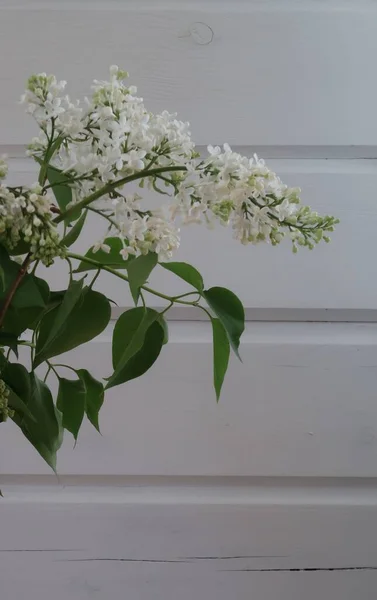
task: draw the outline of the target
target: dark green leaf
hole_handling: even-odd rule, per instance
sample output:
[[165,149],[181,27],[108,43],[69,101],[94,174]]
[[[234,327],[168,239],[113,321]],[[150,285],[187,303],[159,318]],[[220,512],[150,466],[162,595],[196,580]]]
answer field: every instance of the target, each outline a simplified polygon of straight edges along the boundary
[[[71,177],[70,175],[59,170],[49,165],[46,171],[47,178],[51,186],[57,202],[61,211],[63,212],[67,210],[68,204],[72,203],[72,189],[69,184]],[[65,221],[68,224],[78,219],[81,213],[80,209],[71,212]]]
[[141,286],[145,284],[151,272],[158,262],[158,258],[157,254],[153,252],[149,252],[148,254],[140,256],[132,260],[127,262],[127,270],[129,281],[130,290],[136,306],[138,301]]
[[[12,300],[12,307],[17,308],[44,307],[45,303],[40,286],[41,279],[29,274],[25,274]],[[4,301],[9,289],[19,274],[21,268],[20,264],[10,259],[8,254],[4,247],[0,245],[0,264],[4,274],[5,285],[2,292],[0,294],[0,303]]]
[[17,347],[18,340],[18,336],[13,333],[9,333],[5,331],[0,331],[0,346],[6,346],[12,348]]
[[81,232],[85,222],[88,212],[89,211],[85,210],[75,224],[61,241],[62,245],[69,247],[74,244],[74,243],[78,238]]
[[170,271],[188,283],[196,289],[201,293],[203,291],[204,285],[203,279],[200,273],[194,267],[187,263],[183,262],[163,262],[165,263],[160,263],[162,267]]
[[151,324],[159,318],[159,313],[153,309],[141,307],[137,307],[123,313],[119,318],[114,328],[112,344],[112,354],[114,373],[110,378],[107,387],[111,387],[124,381],[122,373],[126,367],[129,360],[140,350],[143,345],[146,333]]
[[60,378],[59,381],[59,387],[57,401],[57,407],[62,414],[63,421],[63,427],[71,433],[76,441],[83,418],[85,410],[85,402],[86,392],[85,387],[81,379],[75,380]]
[[0,263],[0,278],[1,286],[0,291],[5,291],[5,273],[3,268]]
[[22,430],[24,434],[31,443],[53,470],[56,470],[56,454],[61,445],[63,437],[63,431],[60,412],[55,407],[50,390],[45,383],[38,379],[33,372],[30,375],[30,380],[31,390],[28,398],[22,397],[22,401],[25,403],[33,418],[31,418],[26,414],[20,414],[17,409],[12,419]]
[[146,332],[142,346],[137,352],[130,357],[121,369],[117,369],[117,374],[115,373],[110,379],[106,387],[110,388],[143,375],[154,363],[157,359],[161,351],[164,341],[164,330],[158,319],[149,326]]
[[240,358],[238,350],[240,342],[240,338],[244,330],[244,324],[245,318],[243,305],[236,295],[228,289],[220,287],[214,287],[202,293],[209,306],[222,323],[227,333],[231,345],[236,355]]
[[59,307],[53,309],[42,318],[37,342],[35,366],[39,365],[46,359],[63,353],[87,342],[94,338],[102,332],[108,324],[111,314],[111,308],[108,300],[103,294],[84,287],[80,301],[75,304],[74,308],[69,314],[65,322],[63,327],[47,347],[45,347],[45,343],[49,335],[59,311]]
[[230,351],[230,346],[226,331],[223,325],[219,319],[213,317],[212,321],[213,337],[213,354],[214,376],[214,384],[217,402],[219,400],[222,386],[228,366]]
[[33,329],[35,324],[43,314],[44,310],[43,308],[30,308],[16,309],[11,306],[8,310],[5,317],[3,325],[5,331],[12,333],[18,336],[27,329]]
[[1,377],[7,385],[10,391],[9,399],[8,400],[10,408],[17,411],[21,415],[26,415],[33,420],[33,416],[28,407],[31,394],[31,389],[30,376],[26,368],[22,364],[16,363],[11,363],[7,362],[5,366],[2,367]]
[[31,244],[31,242],[27,242],[22,239],[16,244],[16,246],[10,250],[9,254],[15,256],[23,255],[27,254],[30,250]]
[[[95,252],[91,249],[84,255],[89,258],[96,261],[102,265],[106,265],[115,269],[125,269],[127,266],[127,261],[123,259],[119,252],[123,247],[121,240],[116,237],[109,237],[104,240],[104,244],[108,245],[111,248],[109,253],[99,250]],[[98,267],[82,261],[79,265],[75,272],[84,272],[90,270],[96,270]]]
[[104,389],[103,384],[94,378],[92,376],[86,369],[80,369],[76,371],[85,388],[85,411],[89,420],[99,433],[99,425],[98,416],[104,400]]
[[[68,317],[75,307],[78,302],[82,300],[83,279],[71,282],[66,292],[60,305],[57,307],[54,320],[51,324],[47,337],[42,347],[37,343],[37,353],[44,353],[48,352],[48,348],[58,335],[65,328]],[[38,342],[42,339],[40,335],[38,338]]]

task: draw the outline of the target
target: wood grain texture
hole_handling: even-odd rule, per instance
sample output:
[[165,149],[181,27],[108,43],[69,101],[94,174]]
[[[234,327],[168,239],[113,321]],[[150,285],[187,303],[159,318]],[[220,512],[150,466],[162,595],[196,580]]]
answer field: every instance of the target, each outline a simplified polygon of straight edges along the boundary
[[49,503],[27,502],[27,491],[24,502],[16,504],[6,500],[1,509],[0,571],[2,595],[7,600],[21,600],[29,596],[41,600],[83,600],[96,597],[117,600],[126,594],[127,600],[174,598],[189,600],[194,596],[211,600],[228,600],[231,596],[241,600],[249,600],[250,596],[264,600],[316,600],[319,596],[333,600],[374,600],[377,581],[376,507],[355,507],[257,507],[246,504],[221,506],[176,504],[170,506],[117,504],[101,500],[101,493],[94,488],[86,494],[99,494],[97,504],[86,504],[83,497],[68,503]]
[[1,144],[26,143],[34,131],[31,119],[25,116],[16,102],[30,73],[43,71],[52,72],[69,81],[72,95],[88,93],[91,79],[105,77],[109,64],[118,63],[127,68],[152,110],[177,110],[182,119],[191,121],[194,137],[201,144],[227,142],[234,144],[293,145],[375,145],[377,133],[375,114],[377,86],[373,76],[377,46],[376,4],[372,2],[226,2],[170,2],[166,3],[130,2],[35,2],[31,0],[13,4],[8,1],[0,2],[0,51],[4,61],[0,76],[1,89],[0,114]]

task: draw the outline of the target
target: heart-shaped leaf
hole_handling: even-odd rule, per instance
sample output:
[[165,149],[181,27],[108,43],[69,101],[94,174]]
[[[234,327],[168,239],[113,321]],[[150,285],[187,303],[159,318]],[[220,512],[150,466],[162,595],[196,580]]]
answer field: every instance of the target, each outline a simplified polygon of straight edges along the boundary
[[74,380],[60,378],[57,400],[57,407],[62,414],[62,420],[63,428],[71,432],[76,442],[85,411],[85,406],[86,392],[84,384],[80,379]]
[[159,264],[164,268],[170,271],[188,283],[196,289],[201,293],[203,291],[204,285],[203,279],[199,271],[191,265],[187,263],[183,262],[164,262]]
[[236,295],[228,289],[220,287],[213,287],[208,290],[204,290],[203,295],[209,306],[222,323],[227,333],[231,345],[238,358],[240,358],[238,350],[240,342],[240,338],[244,330],[245,324],[245,317],[243,305]]
[[80,369],[76,371],[85,388],[85,411],[89,420],[99,433],[99,412],[102,406],[104,399],[104,387],[102,383],[94,378],[86,369]]
[[117,370],[117,375],[112,376],[108,383],[107,389],[141,376],[148,371],[157,359],[164,343],[164,338],[165,332],[160,322],[157,320],[151,323],[147,330],[142,344],[138,351],[130,357],[121,369]]
[[84,288],[80,299],[74,306],[68,315],[63,326],[58,332],[56,336],[45,346],[51,330],[58,315],[59,307],[53,309],[42,318],[36,346],[36,351],[35,366],[39,365],[45,360],[53,356],[56,356],[83,344],[94,338],[102,332],[108,324],[111,316],[111,307],[107,298],[102,294],[89,288]]
[[63,246],[69,247],[74,244],[74,243],[78,238],[81,232],[85,222],[88,212],[86,209],[81,216],[70,230],[62,240],[61,242]]
[[143,345],[146,333],[151,324],[159,318],[159,313],[151,308],[137,307],[123,313],[119,318],[114,328],[112,344],[112,353],[114,373],[110,378],[106,387],[112,387],[124,381],[122,372],[126,367],[129,360],[140,350]]
[[158,258],[157,254],[153,252],[149,252],[148,254],[139,256],[132,260],[128,261],[127,268],[130,290],[136,306],[137,304],[141,287],[145,284],[151,272],[158,262]]
[[221,390],[226,372],[228,367],[230,352],[230,346],[226,331],[221,321],[216,318],[212,318],[213,342],[213,354],[214,376],[214,385],[217,401],[219,401]]

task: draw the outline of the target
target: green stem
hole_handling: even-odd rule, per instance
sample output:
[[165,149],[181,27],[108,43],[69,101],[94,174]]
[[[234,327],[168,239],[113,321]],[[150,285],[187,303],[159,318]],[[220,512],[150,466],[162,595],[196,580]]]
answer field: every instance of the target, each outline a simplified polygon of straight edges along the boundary
[[94,284],[99,276],[100,275],[101,269],[99,268],[97,272],[93,278],[89,286],[90,289],[92,289]]
[[[73,253],[69,252],[67,254],[68,257],[81,261],[82,261],[97,267],[99,269],[106,271],[123,280],[129,283],[129,278],[125,275],[112,268],[102,264],[95,260],[88,257]],[[157,291],[147,286],[144,285],[140,288],[147,292],[170,302],[171,301],[186,305],[194,306],[196,304],[193,302],[189,302],[181,300],[177,297],[172,297]]]
[[136,180],[155,176],[161,173],[175,171],[187,171],[186,167],[182,166],[172,166],[170,167],[159,167],[149,170],[145,170],[135,173],[131,176],[125,177],[115,182],[109,183],[80,201],[76,203],[64,212],[59,215],[54,219],[54,223],[59,223],[61,222],[74,211],[82,209],[101,197],[109,193],[119,187]]
[[57,371],[54,366],[50,361],[46,360],[46,362],[49,368],[53,371],[56,376],[59,381],[60,379],[60,377]]
[[45,376],[43,380],[44,384],[46,382],[50,372],[51,372],[51,367],[52,366],[48,365],[48,368],[46,372]]
[[[68,369],[72,371],[77,375],[77,374],[76,370],[72,367],[68,365],[64,364],[62,364],[54,363],[53,367],[59,367]],[[52,365],[51,366],[53,369]]]
[[94,208],[90,206],[88,206],[87,209],[88,210],[104,218],[109,222],[110,222],[112,226],[114,226],[119,232],[119,227],[117,223],[110,217],[105,214],[99,210]]
[[197,304],[196,306],[205,312],[210,319],[211,320],[212,320],[212,316],[208,310],[204,307],[201,305]]

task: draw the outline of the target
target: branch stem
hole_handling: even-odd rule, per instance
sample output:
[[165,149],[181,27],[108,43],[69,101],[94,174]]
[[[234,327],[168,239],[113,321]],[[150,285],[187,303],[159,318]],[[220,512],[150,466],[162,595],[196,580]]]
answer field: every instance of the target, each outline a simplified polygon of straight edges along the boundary
[[0,311],[0,328],[1,328],[8,309],[18,288],[27,272],[27,268],[31,261],[31,252],[25,258],[21,266],[17,276],[11,285],[5,298],[4,302]]

